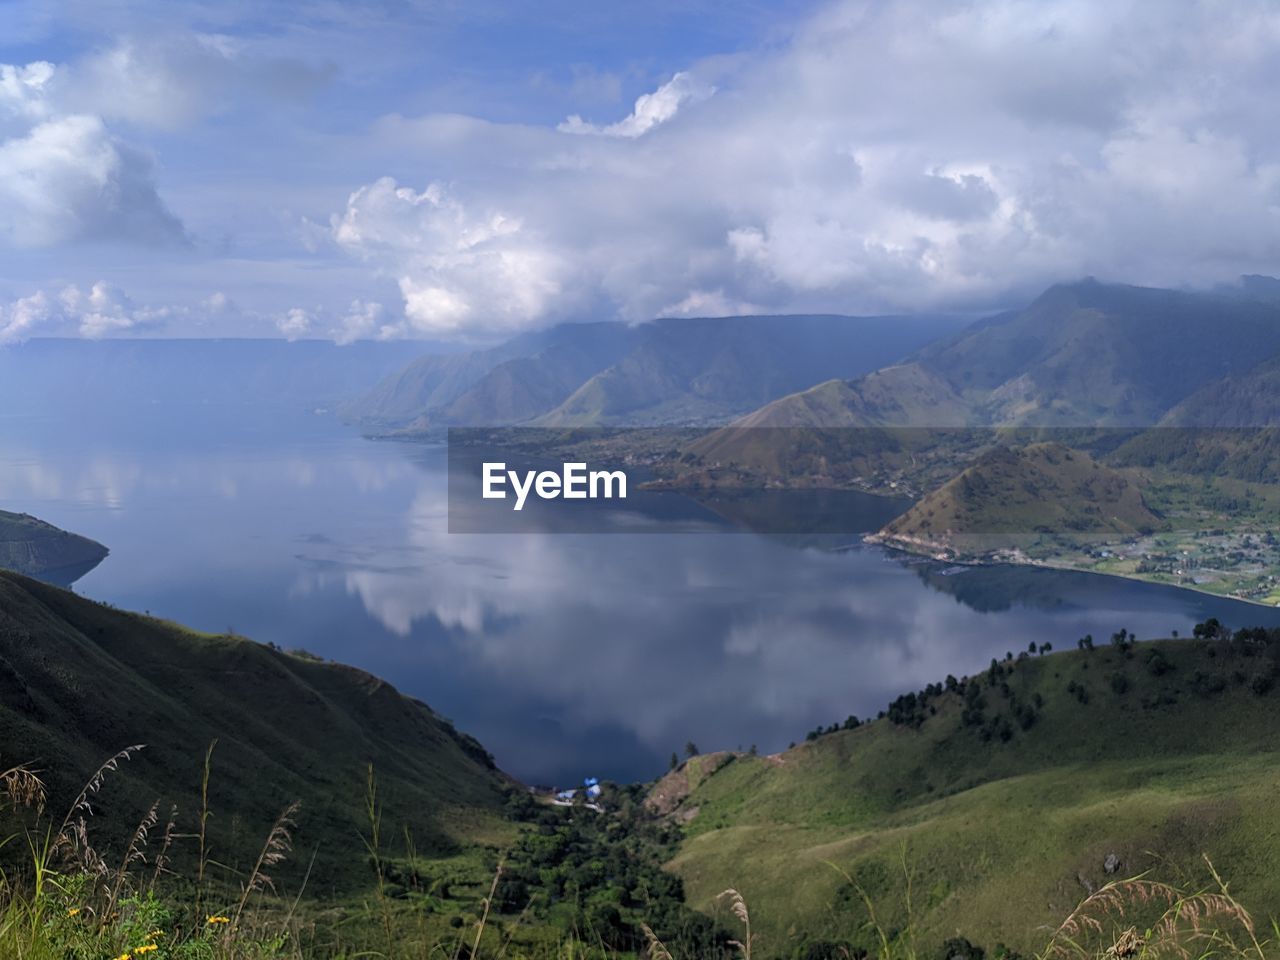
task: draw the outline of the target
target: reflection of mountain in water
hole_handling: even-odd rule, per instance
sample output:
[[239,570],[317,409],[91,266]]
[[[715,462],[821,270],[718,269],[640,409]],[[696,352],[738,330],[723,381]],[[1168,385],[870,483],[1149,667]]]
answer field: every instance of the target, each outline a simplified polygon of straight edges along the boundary
[[1198,622],[1214,617],[1232,626],[1280,625],[1280,610],[1182,589],[1176,586],[1146,583],[1125,578],[1084,572],[1003,564],[959,567],[894,552],[889,555],[916,573],[920,580],[938,592],[949,594],[962,604],[980,613],[1000,613],[1020,608],[1062,613],[1077,611],[1127,611],[1169,612],[1171,621],[1182,615]]

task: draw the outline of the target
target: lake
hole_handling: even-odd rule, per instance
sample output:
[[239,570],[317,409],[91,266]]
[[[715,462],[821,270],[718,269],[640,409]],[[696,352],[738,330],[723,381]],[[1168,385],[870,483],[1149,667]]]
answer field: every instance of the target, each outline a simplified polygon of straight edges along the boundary
[[696,504],[671,500],[669,533],[663,511],[639,516],[615,509],[616,534],[448,533],[446,456],[443,448],[366,440],[324,415],[156,405],[127,413],[95,413],[88,403],[77,415],[0,416],[0,508],[28,512],[109,545],[111,556],[74,586],[87,596],[214,631],[230,631],[363,667],[422,699],[492,749],[500,766],[530,783],[569,784],[588,774],[624,780],[656,776],[682,747],[782,749],[818,725],[876,713],[899,693],[985,668],[990,660],[1046,641],[1063,650],[1087,632],[1101,640],[1123,626],[1143,638],[1183,631],[1210,615],[1234,625],[1280,624],[1280,613],[1164,587],[1074,573],[1012,568],[966,569],[912,561],[874,548],[818,549],[797,538],[714,532],[716,519]]

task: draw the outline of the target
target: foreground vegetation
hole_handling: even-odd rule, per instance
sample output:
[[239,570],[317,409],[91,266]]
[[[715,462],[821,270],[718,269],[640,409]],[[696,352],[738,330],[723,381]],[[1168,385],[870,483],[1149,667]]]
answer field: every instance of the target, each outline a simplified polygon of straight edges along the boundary
[[1274,956],[1270,917],[1280,914],[1280,842],[1271,825],[1280,777],[1280,633],[1203,624],[1193,639],[1139,643],[1125,630],[1057,652],[1035,643],[972,677],[949,678],[898,698],[874,721],[836,720],[784,754],[693,757],[650,787],[606,785],[600,810],[555,806],[501,775],[484,749],[425,707],[361,672],[229,635],[207,637],[5,573],[0,577],[0,955],[21,958],[529,957],[772,958],[874,957],[884,960],[1183,955]]
[[[756,928],[777,953],[831,941],[874,952],[876,945],[856,907],[867,896],[888,931],[910,930],[927,949],[956,937],[1030,954],[1079,900],[1121,876],[1143,874],[1188,890],[1210,882],[1202,856],[1208,854],[1232,879],[1235,890],[1265,916],[1280,914],[1280,842],[1271,825],[1280,772],[1276,681],[1280,635],[1266,631],[1229,631],[1211,621],[1191,640],[1138,643],[1125,630],[1108,639],[1081,638],[1078,649],[1044,656],[1040,647],[1007,656],[973,678],[952,678],[898,699],[876,723],[834,722],[791,751],[773,757],[738,756],[701,782],[684,801],[689,835],[671,866],[684,880],[693,904],[708,909],[731,882],[756,908]],[[910,874],[911,906],[899,895]]]

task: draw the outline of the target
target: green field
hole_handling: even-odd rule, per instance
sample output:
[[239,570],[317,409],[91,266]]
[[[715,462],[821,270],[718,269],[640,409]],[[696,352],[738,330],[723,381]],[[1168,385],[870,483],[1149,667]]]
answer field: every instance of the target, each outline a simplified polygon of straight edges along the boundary
[[765,956],[787,956],[815,941],[875,949],[862,892],[868,896],[880,923],[898,937],[912,936],[929,956],[948,938],[962,936],[989,949],[1000,943],[1024,952],[1043,948],[1051,930],[1084,896],[1111,880],[1143,873],[1194,888],[1211,880],[1203,855],[1232,880],[1231,890],[1263,916],[1280,915],[1280,838],[1274,824],[1275,795],[1280,788],[1280,728],[1274,684],[1277,648],[1169,640],[1122,651],[1109,647],[1004,662],[993,684],[986,675],[968,683],[986,707],[979,721],[958,692],[940,692],[918,705],[890,710],[897,717],[825,734],[776,757],[739,756],[694,790],[683,806],[695,810],[686,842],[671,866],[685,880],[692,903],[710,909],[717,894],[730,885],[745,894]]

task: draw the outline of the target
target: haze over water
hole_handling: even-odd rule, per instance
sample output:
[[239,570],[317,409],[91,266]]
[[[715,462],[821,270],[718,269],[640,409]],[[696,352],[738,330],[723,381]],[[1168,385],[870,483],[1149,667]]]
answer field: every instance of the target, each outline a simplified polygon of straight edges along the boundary
[[[655,776],[688,740],[702,749],[781,749],[817,725],[875,713],[897,694],[946,677],[976,672],[994,658],[1046,641],[1063,650],[1087,632],[1101,640],[1123,626],[1143,638],[1183,631],[1210,615],[1232,624],[1280,624],[1280,613],[1168,588],[1086,575],[1022,569],[945,571],[866,547],[831,553],[753,534],[451,535],[446,530],[446,452],[438,447],[368,441],[326,416],[280,413],[250,418],[239,412],[154,405],[141,414],[0,417],[0,506],[33,514],[107,544],[112,555],[74,586],[81,594],[211,631],[236,633],[360,666],[424,701],[485,743],[503,768],[531,783],[568,783],[588,774],[625,780]],[[637,521],[622,511],[619,530]]]

